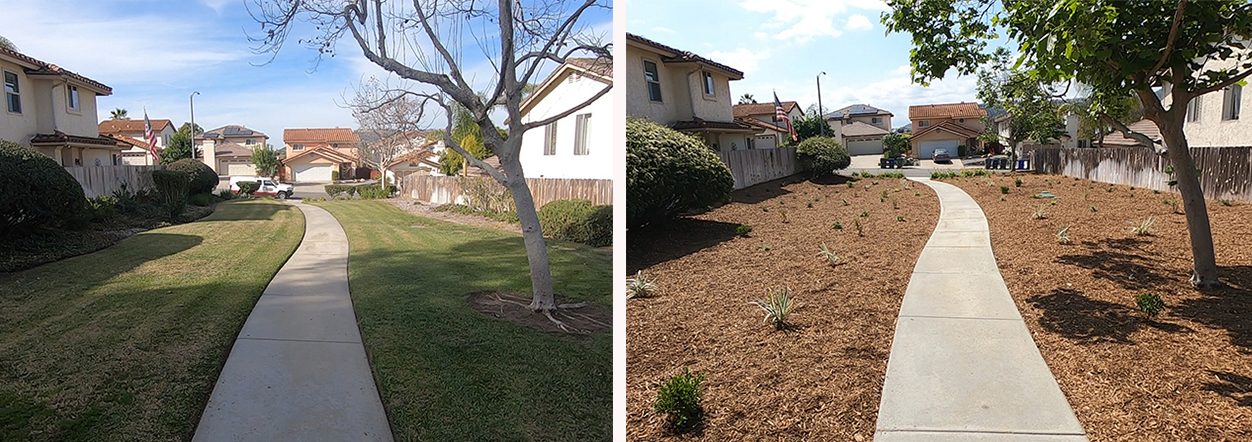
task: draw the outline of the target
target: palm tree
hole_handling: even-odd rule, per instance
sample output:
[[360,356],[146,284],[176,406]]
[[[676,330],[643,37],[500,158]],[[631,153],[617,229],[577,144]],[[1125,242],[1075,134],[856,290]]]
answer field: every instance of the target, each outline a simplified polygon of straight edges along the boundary
[[10,40],[4,37],[5,36],[0,36],[0,47],[8,50],[16,52],[17,48],[15,44]]
[[738,104],[757,104],[757,102],[752,94],[748,93],[744,93],[738,100]]
[[110,112],[110,119],[115,120],[125,120],[129,119],[127,110],[123,108],[116,108]]

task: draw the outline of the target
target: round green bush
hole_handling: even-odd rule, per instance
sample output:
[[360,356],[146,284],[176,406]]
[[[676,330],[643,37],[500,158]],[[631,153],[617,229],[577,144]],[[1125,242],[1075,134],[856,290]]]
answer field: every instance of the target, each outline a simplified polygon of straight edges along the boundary
[[835,170],[847,168],[850,164],[850,157],[847,151],[838,141],[830,137],[812,137],[801,142],[797,147],[797,156],[804,168],[812,172],[814,176],[825,176],[833,174]]
[[575,200],[561,200],[553,201],[545,205],[539,210],[538,215],[544,236],[554,239],[577,242],[596,247],[610,245],[612,241],[612,207],[605,205],[594,205],[588,200],[579,199]]
[[645,119],[632,119],[627,120],[627,225],[632,228],[666,220],[688,210],[708,207],[728,200],[734,184],[730,171],[714,151],[697,138],[671,129]]
[[173,170],[154,170],[152,174],[154,185],[160,197],[168,219],[172,221],[178,217],[184,210],[186,206],[191,179],[187,173]]
[[190,177],[189,190],[190,194],[212,193],[219,183],[219,176],[209,166],[198,160],[186,158],[176,161],[167,165],[165,169],[185,173]]
[[64,168],[51,159],[32,149],[4,140],[0,140],[0,236],[41,226],[59,227],[80,225],[87,217],[87,201],[81,186]]

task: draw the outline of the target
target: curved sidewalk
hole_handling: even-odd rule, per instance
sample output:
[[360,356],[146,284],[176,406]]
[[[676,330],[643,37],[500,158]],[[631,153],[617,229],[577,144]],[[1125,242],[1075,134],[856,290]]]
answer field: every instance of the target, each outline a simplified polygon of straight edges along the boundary
[[194,436],[193,441],[392,441],[391,431],[365,353],[349,293],[347,270],[348,240],[337,220],[322,208],[299,203],[307,228],[300,246],[271,281],[250,314],[234,344]]
[[1084,432],[1029,333],[1001,277],[991,247],[987,221],[979,206],[969,195],[954,185],[923,179],[913,179],[932,188],[940,198],[941,214],[937,225],[919,257],[904,296],[894,336],[877,419],[875,441],[1086,441]]

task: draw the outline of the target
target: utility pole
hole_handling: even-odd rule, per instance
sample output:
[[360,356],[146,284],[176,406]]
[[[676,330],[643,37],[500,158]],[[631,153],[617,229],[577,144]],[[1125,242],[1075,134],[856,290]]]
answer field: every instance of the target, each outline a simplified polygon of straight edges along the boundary
[[190,134],[190,140],[192,152],[192,157],[193,159],[197,157],[195,139],[196,133],[194,115],[194,96],[200,94],[198,91],[194,91],[189,97],[190,109],[190,126],[189,130]]
[[824,118],[824,113],[822,105],[821,98],[820,77],[827,74],[824,71],[817,75],[816,80],[817,84],[818,104],[818,116],[821,121],[820,131],[820,135],[823,136],[825,135],[826,124],[826,120]]

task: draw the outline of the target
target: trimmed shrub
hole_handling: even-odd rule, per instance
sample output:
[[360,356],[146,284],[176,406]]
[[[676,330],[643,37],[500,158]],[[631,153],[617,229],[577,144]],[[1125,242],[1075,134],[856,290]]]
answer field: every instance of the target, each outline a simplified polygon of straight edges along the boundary
[[240,190],[240,194],[247,195],[251,195],[259,190],[260,184],[254,181],[242,181],[237,184]]
[[173,220],[185,210],[191,178],[187,173],[171,170],[154,170],[152,174],[153,181],[161,200],[167,219]]
[[714,151],[697,138],[674,130],[645,119],[631,118],[627,122],[627,225],[632,228],[666,220],[688,210],[704,208],[727,201],[733,188],[733,179],[730,171]]
[[612,207],[605,205],[594,205],[588,200],[576,199],[578,200],[560,200],[551,202],[545,205],[538,211],[538,215],[544,236],[554,239],[577,242],[596,247],[611,245],[613,229],[612,222]]
[[364,185],[351,188],[363,199],[384,199],[390,196],[389,191],[387,188],[377,185]]
[[850,157],[846,149],[832,137],[814,137],[801,142],[797,147],[797,156],[802,166],[816,177],[832,175],[834,171],[846,168],[850,165]]
[[340,195],[349,196],[356,194],[358,190],[355,185],[337,184],[333,184],[329,185],[325,185],[324,188],[325,192],[331,197],[335,197]]
[[190,194],[212,193],[219,183],[219,176],[209,166],[198,160],[192,159],[183,159],[173,162],[166,166],[166,170],[178,171],[187,174],[189,178],[189,185],[188,189]]
[[85,221],[88,204],[81,186],[64,168],[51,159],[33,150],[5,140],[0,140],[0,236],[6,236],[12,233],[42,226],[75,226]]
[[702,399],[703,393],[701,385],[705,378],[703,374],[693,374],[685,367],[683,373],[674,376],[660,384],[653,410],[665,416],[668,426],[677,433],[681,433],[697,427],[703,416]]

